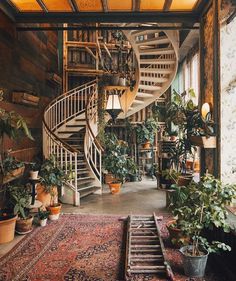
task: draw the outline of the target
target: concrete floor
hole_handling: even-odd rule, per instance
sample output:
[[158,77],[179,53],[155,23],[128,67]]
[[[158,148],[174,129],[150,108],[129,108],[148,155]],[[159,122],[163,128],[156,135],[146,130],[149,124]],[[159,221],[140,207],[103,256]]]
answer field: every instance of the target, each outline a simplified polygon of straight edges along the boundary
[[67,213],[106,214],[122,214],[127,215],[132,213],[135,214],[149,214],[155,212],[165,212],[165,199],[166,193],[162,190],[157,190],[156,180],[148,179],[148,178],[140,182],[130,183],[126,183],[122,186],[120,194],[113,195],[111,194],[107,185],[104,185],[103,190],[103,196],[94,194],[82,199],[80,207],[74,207],[70,205],[63,205],[62,212]]
[[[163,213],[168,211],[165,209],[166,201],[166,195],[165,191],[157,189],[156,180],[146,178],[141,182],[129,183],[125,183],[122,188],[120,194],[113,195],[111,194],[107,185],[104,185],[103,191],[103,195],[98,195],[94,194],[82,199],[80,207],[76,207],[69,205],[62,205],[62,211],[64,213],[96,214],[118,214],[122,215],[135,214],[150,214],[154,212],[158,215],[159,212]],[[15,239],[11,242],[6,244],[0,245],[0,257],[4,255],[14,247],[25,236],[15,235]]]

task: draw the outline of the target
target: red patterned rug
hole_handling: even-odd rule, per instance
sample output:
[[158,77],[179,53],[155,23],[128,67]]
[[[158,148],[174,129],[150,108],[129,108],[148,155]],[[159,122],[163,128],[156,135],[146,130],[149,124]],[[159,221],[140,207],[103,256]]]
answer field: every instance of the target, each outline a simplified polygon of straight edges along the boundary
[[[125,223],[116,216],[71,215],[62,215],[58,221],[51,222],[45,227],[37,227],[19,243],[5,256],[0,259],[0,281],[57,281],[61,280],[68,281],[122,281],[124,276],[125,248]],[[178,251],[167,247],[167,255],[170,263],[175,273],[176,281],[186,281],[186,277],[182,275],[182,268],[181,259]],[[163,279],[150,276],[136,276],[132,281],[158,281]],[[164,240],[168,235],[164,224],[168,218],[164,216],[164,220],[160,224]],[[207,275],[205,281],[218,281],[216,277]]]

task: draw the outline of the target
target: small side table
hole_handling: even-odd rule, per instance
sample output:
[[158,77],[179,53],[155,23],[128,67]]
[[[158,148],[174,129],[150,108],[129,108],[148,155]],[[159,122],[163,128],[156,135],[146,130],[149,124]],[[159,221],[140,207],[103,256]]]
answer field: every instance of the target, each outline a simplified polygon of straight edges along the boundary
[[39,184],[40,180],[41,179],[35,179],[29,178],[29,181],[32,187],[32,191],[31,193],[32,197],[31,204],[32,206],[35,205],[35,201],[37,201],[35,198],[37,194],[36,191],[36,186],[38,182]]

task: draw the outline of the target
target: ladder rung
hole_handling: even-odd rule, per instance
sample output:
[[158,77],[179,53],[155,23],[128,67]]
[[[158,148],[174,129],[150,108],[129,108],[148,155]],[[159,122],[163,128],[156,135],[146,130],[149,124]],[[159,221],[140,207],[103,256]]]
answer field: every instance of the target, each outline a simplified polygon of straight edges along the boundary
[[136,248],[160,248],[160,245],[133,245],[132,244],[131,249]]
[[151,274],[160,273],[164,273],[162,274],[166,273],[166,270],[165,269],[161,269],[157,270],[156,268],[156,270],[152,269],[151,271],[151,269],[147,270],[135,269],[129,270],[130,273],[138,274],[147,273]]
[[131,247],[131,252],[134,253],[155,253],[159,250],[157,249],[132,249]]

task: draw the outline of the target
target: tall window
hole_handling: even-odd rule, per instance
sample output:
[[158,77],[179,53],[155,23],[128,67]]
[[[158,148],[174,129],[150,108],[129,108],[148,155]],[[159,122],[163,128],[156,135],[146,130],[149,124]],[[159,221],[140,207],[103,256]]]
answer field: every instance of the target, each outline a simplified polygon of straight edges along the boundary
[[196,96],[195,100],[194,98],[194,103],[197,104],[198,104],[199,89],[199,56],[197,52],[188,62],[184,62],[183,67],[183,80],[184,90],[188,92],[188,91],[190,88],[194,89]]

